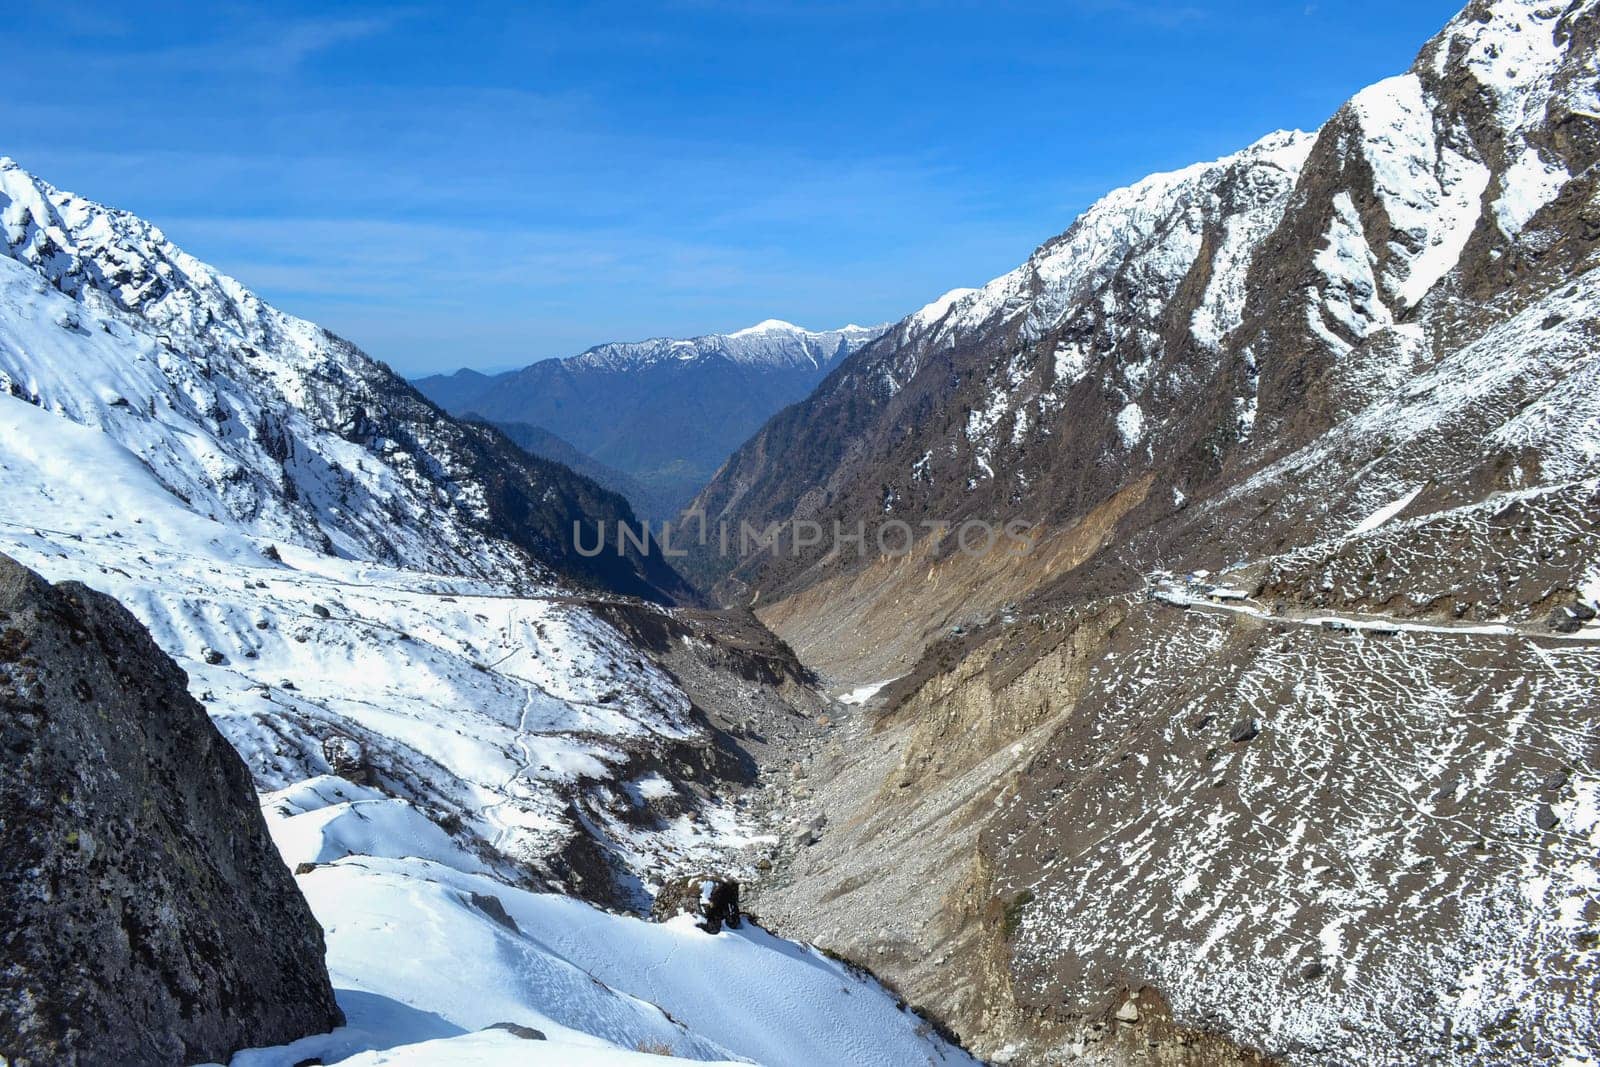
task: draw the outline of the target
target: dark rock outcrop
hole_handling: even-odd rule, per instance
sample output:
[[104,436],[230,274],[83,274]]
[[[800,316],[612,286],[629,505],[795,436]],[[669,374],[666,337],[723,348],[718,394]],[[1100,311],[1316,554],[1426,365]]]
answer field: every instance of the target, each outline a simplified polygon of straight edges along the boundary
[[706,875],[670,879],[662,888],[653,904],[651,915],[653,921],[662,922],[683,914],[696,916],[696,926],[709,933],[716,934],[725,926],[737,929],[742,921],[739,899],[739,883],[735,880]]
[[0,738],[7,760],[0,795],[0,1060],[23,1065],[157,1064],[223,1060],[242,1047],[281,1044],[342,1022],[325,966],[323,935],[267,834],[247,769],[186,689],[186,678],[132,615],[113,599],[72,582],[54,586],[0,554]]
[[1592,621],[1596,616],[1595,609],[1580,601],[1569,605],[1561,605],[1552,609],[1547,620],[1547,626],[1553,633],[1570,634],[1578,633],[1586,623]]
[[323,755],[332,773],[358,785],[372,786],[376,784],[374,772],[360,743],[347,735],[337,734],[324,739],[322,745]]

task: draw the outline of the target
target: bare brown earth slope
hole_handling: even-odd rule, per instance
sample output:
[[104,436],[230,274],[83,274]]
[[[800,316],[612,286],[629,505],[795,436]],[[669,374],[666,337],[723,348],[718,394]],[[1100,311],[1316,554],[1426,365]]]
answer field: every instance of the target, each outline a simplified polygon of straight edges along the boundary
[[791,795],[796,814],[826,825],[785,850],[755,905],[764,917],[873,966],[996,1062],[1222,1062],[1243,1054],[1295,1063],[1592,1062],[1600,1045],[1600,727],[1595,692],[1600,676],[1600,360],[1596,359],[1600,224],[1594,165],[1600,157],[1600,3],[1475,0],[1423,49],[1410,71],[1360,92],[1315,134],[1275,133],[1239,154],[1115,191],[1008,276],[935,301],[841,365],[808,400],[774,417],[696,500],[711,523],[1023,521],[1039,539],[1031,555],[970,558],[927,537],[903,560],[791,544],[738,560],[705,549],[685,568],[726,601],[747,604],[843,690],[893,678]]

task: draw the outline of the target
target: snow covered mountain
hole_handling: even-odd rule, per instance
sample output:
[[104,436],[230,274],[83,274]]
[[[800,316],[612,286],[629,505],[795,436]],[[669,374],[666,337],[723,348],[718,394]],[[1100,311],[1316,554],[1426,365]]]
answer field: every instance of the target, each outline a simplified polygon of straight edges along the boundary
[[[1594,157],[1594,54],[1588,4],[1565,13],[1531,2],[1472,5],[1423,51],[1412,71],[1360,92],[1316,134],[1274,133],[1240,153],[1114,191],[1005,277],[937,299],[843,364],[811,398],[776,417],[736,454],[696,502],[713,521],[831,520],[1017,518],[1040,524],[1045,544],[1073,556],[1054,536],[1094,515],[1139,530],[1179,521],[1189,503],[1241,483],[1284,455],[1387,409],[1394,430],[1458,424],[1465,500],[1488,489],[1485,470],[1517,450],[1542,453],[1544,469],[1524,476],[1561,482],[1591,469],[1591,363],[1575,359],[1585,295],[1563,285],[1585,263],[1588,168]],[[773,599],[847,577],[849,563],[785,544],[759,559],[701,558],[693,568],[702,585],[724,580],[724,597]],[[1318,468],[1348,483],[1297,522],[1296,536],[1335,533],[1431,476],[1437,450],[1376,481],[1359,464]],[[1545,400],[1490,406],[1489,374],[1521,381]],[[1262,548],[1281,541],[1289,519],[1276,509],[1262,527]],[[1412,500],[1409,515],[1449,500],[1441,484]],[[991,605],[1015,596],[1035,575],[983,594]],[[1422,382],[1459,383],[1448,395],[1422,396]],[[1531,336],[1517,317],[1548,301]],[[1440,405],[1463,411],[1452,424]]]
[[159,229],[140,219],[55,189],[8,160],[0,161],[0,217],[6,248],[0,285],[9,330],[0,343],[0,389],[69,421],[99,428],[141,459],[161,484],[200,513],[276,539],[343,556],[462,575],[523,577],[536,584],[558,571],[603,588],[661,598],[692,595],[659,559],[584,559],[572,549],[571,524],[575,518],[623,517],[627,504],[558,465],[520,453],[492,431],[447,419],[383,366],[325,330],[274,309],[244,287],[176,248]]
[[[569,472],[519,456],[497,432],[448,418],[349,345],[280,313],[172,246],[152,227],[0,167],[0,549],[46,576],[111,592],[149,628],[253,774],[272,835],[321,924],[345,1027],[236,1063],[646,1063],[659,1051],[712,1063],[969,1063],[933,1019],[994,1063],[1593,1063],[1600,1024],[1600,721],[1600,269],[1600,0],[1473,0],[1402,74],[1358,94],[1315,133],[1274,133],[1236,154],[1114,191],[1007,276],[938,299],[877,338],[839,338],[834,367],[775,323],[707,344],[663,342],[525,369],[488,389],[572,422],[513,415],[630,473],[681,477],[722,446],[706,434],[782,373],[821,380],[729,459],[697,501],[712,523],[1025,522],[1034,550],[968,555],[929,532],[906,558],[860,557],[788,538],[764,556],[691,561],[730,603],[753,605],[787,645],[742,614],[661,606],[678,588],[640,557],[598,573],[562,549],[563,522],[619,515],[621,505]],[[652,925],[636,917],[658,887],[711,886],[709,872],[738,874],[766,923],[872,967],[920,1011],[857,968],[751,926],[706,933],[684,917]],[[826,702],[802,659],[847,696]]]
[[491,376],[468,370],[420,379],[415,385],[447,410],[501,424],[528,424],[550,432],[602,464],[616,468],[643,485],[646,494],[632,501],[653,518],[668,519],[708,480],[730,453],[775,412],[807,395],[837,363],[880,335],[886,327],[847,326],[839,330],[809,331],[780,320],[768,320],[746,329],[685,340],[660,338],[640,342],[603,344],[568,359],[540,361],[518,371]]
[[851,324],[835,330],[812,331],[781,320],[767,319],[755,325],[725,334],[712,334],[685,340],[660,338],[637,342],[615,342],[599,345],[563,362],[571,369],[623,371],[635,370],[663,361],[685,363],[720,359],[739,366],[784,369],[804,367],[822,370],[879,336],[886,326],[862,327]]
[[[304,1049],[260,1050],[238,1062],[284,1064],[357,1055],[355,1062],[650,1062],[649,1051],[722,1062],[970,1062],[873,981],[755,928],[720,934],[610,915],[563,893],[618,909],[641,910],[664,878],[710,870],[741,873],[728,857],[757,833],[736,797],[755,775],[746,729],[760,721],[763,739],[810,719],[816,701],[792,655],[735,617],[675,612],[623,592],[664,601],[683,587],[658,558],[632,557],[595,570],[565,549],[572,521],[625,517],[627,505],[565,469],[521,454],[495,431],[453,421],[351,345],[283,313],[175,247],[149,223],[54,189],[7,161],[0,172],[0,550],[54,581],[74,579],[121,600],[186,672],[190,689],[250,769],[275,838],[326,931],[337,993],[350,1025]],[[518,1035],[542,1028],[547,1043]]]
[[[812,773],[807,798],[844,829],[801,853],[756,903],[762,914],[860,958],[945,1015],[981,1054],[1030,1063],[1248,1054],[1292,1062],[1593,1062],[1600,804],[1590,697],[1600,669],[1600,362],[1600,197],[1600,3],[1475,0],[1401,74],[1357,94],[1315,134],[1274,133],[1241,153],[1114,191],[1008,275],[937,300],[843,363],[810,398],[771,419],[696,500],[714,524],[906,522],[923,536],[906,559],[834,551],[831,538],[733,561],[707,551],[689,573],[747,605],[843,689],[881,684],[874,729],[843,739],[828,774]],[[1024,521],[1037,539],[1032,553],[968,556],[921,524]]]

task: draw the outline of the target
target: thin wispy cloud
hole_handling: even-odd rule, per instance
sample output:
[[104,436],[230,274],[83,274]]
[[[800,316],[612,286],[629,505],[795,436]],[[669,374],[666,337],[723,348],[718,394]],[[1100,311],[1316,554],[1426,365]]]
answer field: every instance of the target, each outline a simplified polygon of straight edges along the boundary
[[231,76],[290,73],[312,58],[343,46],[390,32],[409,15],[399,10],[383,14],[353,17],[309,17],[281,19],[246,17],[207,24],[214,32],[191,43],[104,52],[89,61],[100,66],[159,70],[165,73],[208,73]]
[[235,51],[232,58],[240,58],[279,70],[295,67],[310,57],[349,42],[356,41],[391,30],[404,16],[398,12],[375,17],[300,20],[289,24],[277,37],[258,46]]
[[1137,0],[1076,0],[1077,7],[1092,13],[1111,15],[1147,25],[1170,29],[1179,28],[1210,19],[1213,13],[1209,9],[1193,4],[1148,3]]

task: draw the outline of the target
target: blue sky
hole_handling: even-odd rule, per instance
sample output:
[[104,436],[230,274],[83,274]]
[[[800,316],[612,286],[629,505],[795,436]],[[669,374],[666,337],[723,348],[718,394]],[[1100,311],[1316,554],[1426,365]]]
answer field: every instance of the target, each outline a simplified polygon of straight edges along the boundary
[[327,325],[408,375],[463,366],[500,369],[618,339],[714,332],[777,316],[815,327],[896,319],[953,286],[979,284],[1015,265],[1105,191],[1150,173],[1224,155],[1279,127],[1314,128],[1361,86],[1401,70],[1458,6],[1457,0],[1137,3],[1132,0],[859,0],[690,0],[637,4],[76,3],[27,0],[8,11],[9,108],[0,150],[58,185],[152,218],[177,241],[288,310]]

